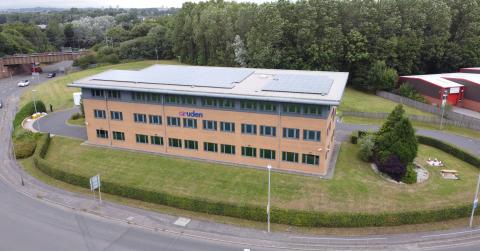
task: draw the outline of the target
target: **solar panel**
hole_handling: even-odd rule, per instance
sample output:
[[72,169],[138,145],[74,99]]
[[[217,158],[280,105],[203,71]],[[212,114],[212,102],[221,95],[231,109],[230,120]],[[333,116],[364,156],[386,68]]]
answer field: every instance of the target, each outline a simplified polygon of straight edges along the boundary
[[273,79],[262,88],[262,91],[285,92],[302,93],[317,94],[326,95],[328,94],[333,83],[333,79],[325,76],[302,75],[277,74]]
[[201,67],[162,65],[156,65],[140,71],[135,71],[115,70],[96,75],[91,79],[95,80],[108,81],[133,82],[155,84],[177,85],[220,88],[233,88],[235,84],[241,82],[246,78],[251,75],[254,71],[250,69],[240,68]]

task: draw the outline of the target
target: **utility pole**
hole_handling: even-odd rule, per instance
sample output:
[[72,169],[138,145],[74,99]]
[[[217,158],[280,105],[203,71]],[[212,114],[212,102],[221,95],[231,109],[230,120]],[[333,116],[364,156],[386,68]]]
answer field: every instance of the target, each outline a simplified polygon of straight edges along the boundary
[[442,111],[440,123],[440,131],[443,127],[444,113],[445,113],[446,103],[448,95],[448,91],[449,90],[445,89],[442,94]]
[[271,182],[271,172],[272,166],[270,165],[267,166],[268,172],[268,194],[267,211],[267,223],[268,233],[270,233],[270,200]]
[[470,220],[470,222],[469,225],[471,229],[473,225],[473,219],[475,211],[478,205],[478,196],[480,185],[480,175],[479,173],[478,180],[476,190],[475,196],[473,202],[472,210]]

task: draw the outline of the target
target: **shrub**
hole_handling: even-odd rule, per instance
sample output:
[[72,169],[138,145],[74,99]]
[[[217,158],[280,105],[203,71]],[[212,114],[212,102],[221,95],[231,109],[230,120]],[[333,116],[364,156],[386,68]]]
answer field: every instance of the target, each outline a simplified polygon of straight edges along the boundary
[[378,170],[388,175],[393,179],[397,181],[400,181],[405,175],[407,170],[406,169],[406,164],[405,164],[395,155],[390,155],[386,160],[382,160],[376,159],[375,162],[378,168]]
[[[371,161],[375,144],[374,140],[374,136],[370,134],[367,135],[359,138],[361,139],[358,140],[360,148],[359,153],[359,158],[364,161],[367,162]],[[359,131],[359,135],[360,137],[360,133]]]
[[21,159],[30,157],[34,152],[36,148],[36,141],[34,137],[25,137],[19,140],[14,140],[15,155],[16,159]]
[[77,120],[84,117],[83,116],[82,114],[77,112],[77,113],[72,114],[70,118],[72,120]]
[[350,140],[351,143],[353,144],[357,144],[358,140],[358,136],[354,135],[351,135]]
[[33,101],[29,102],[22,107],[16,114],[13,122],[14,128],[15,128],[19,127],[24,119],[30,116],[35,113],[35,106],[36,104],[37,111],[40,112],[46,112],[46,108],[44,103],[40,100],[35,101],[35,105]]
[[95,55],[89,54],[90,55],[83,56],[78,58],[74,60],[73,66],[77,66],[81,68],[81,69],[85,69],[89,67],[89,66],[97,63],[97,58]]
[[408,164],[406,169],[406,173],[404,177],[403,177],[401,181],[407,184],[415,184],[417,181],[417,174],[414,169],[414,165],[412,164]]
[[410,83],[406,82],[401,85],[400,86],[398,89],[394,90],[394,93],[398,94],[398,95],[406,97],[414,100],[417,101],[425,103],[429,103],[428,102],[421,94],[419,94],[416,90]]

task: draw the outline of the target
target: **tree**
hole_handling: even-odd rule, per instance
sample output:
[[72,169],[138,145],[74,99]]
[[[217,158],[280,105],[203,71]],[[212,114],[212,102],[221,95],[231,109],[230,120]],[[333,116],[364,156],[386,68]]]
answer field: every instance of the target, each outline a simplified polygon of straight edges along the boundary
[[246,67],[247,66],[246,62],[246,58],[247,52],[244,45],[243,41],[239,35],[237,34],[235,37],[233,45],[235,56],[235,62],[242,67]]
[[62,26],[59,25],[59,23],[53,21],[48,24],[46,30],[46,34],[48,39],[50,43],[58,49],[59,49],[65,45],[65,34]]
[[376,157],[381,163],[393,155],[397,157],[402,163],[406,165],[413,162],[413,161],[417,155],[418,147],[418,143],[415,135],[415,131],[409,119],[404,117],[400,119],[400,121],[396,122],[392,129],[382,134],[378,134],[376,138],[376,142],[375,149]]
[[64,28],[65,46],[70,47],[74,47],[75,43],[74,42],[75,37],[74,34],[73,25],[70,23],[66,24],[65,24]]
[[376,61],[371,67],[368,73],[367,80],[367,85],[369,90],[374,91],[382,90],[386,91],[390,91],[394,89],[396,84],[398,81],[398,76],[396,70],[387,66],[384,61]]

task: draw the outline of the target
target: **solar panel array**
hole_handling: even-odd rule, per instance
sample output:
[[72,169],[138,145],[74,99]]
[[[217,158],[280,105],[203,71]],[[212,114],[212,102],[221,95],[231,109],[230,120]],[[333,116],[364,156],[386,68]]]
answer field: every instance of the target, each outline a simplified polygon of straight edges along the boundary
[[116,70],[110,71],[94,76],[93,80],[107,81],[130,82],[153,84],[180,85],[185,86],[211,87],[214,88],[233,88],[235,84],[241,82],[255,72],[251,69],[239,68],[200,67],[185,66],[161,65],[156,65],[140,71],[134,71]]
[[277,74],[273,79],[262,88],[262,91],[285,92],[301,93],[316,94],[326,95],[328,94],[333,83],[333,79],[325,76],[302,75]]

